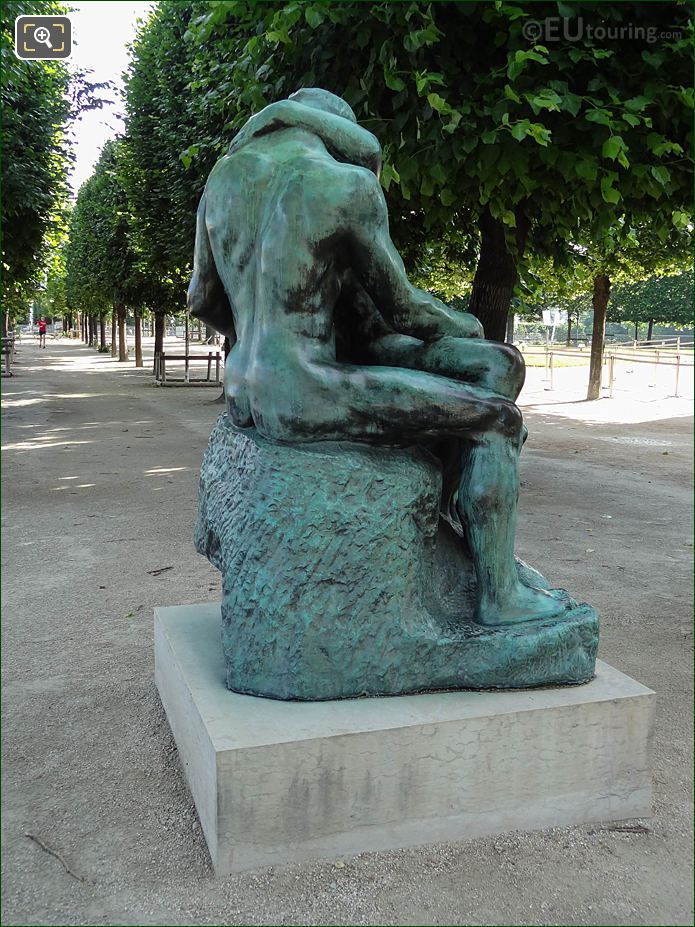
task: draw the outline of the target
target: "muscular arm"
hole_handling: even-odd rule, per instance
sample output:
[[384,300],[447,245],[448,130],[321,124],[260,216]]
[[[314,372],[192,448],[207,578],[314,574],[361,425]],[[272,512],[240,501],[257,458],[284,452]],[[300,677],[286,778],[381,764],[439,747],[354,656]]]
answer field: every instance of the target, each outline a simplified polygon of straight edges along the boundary
[[229,338],[232,345],[236,340],[232,310],[216,268],[208,236],[205,219],[205,193],[203,193],[197,212],[197,217],[193,272],[187,295],[187,303],[189,311],[192,316],[201,320]]
[[379,143],[373,134],[350,120],[326,111],[291,100],[282,100],[267,106],[257,114],[251,117],[230,144],[229,154],[233,154],[254,138],[282,128],[303,128],[319,136],[331,154],[339,160],[362,166],[375,173],[381,168],[381,151]]
[[402,260],[390,238],[386,203],[377,180],[362,173],[353,197],[352,226],[350,233],[354,272],[386,320],[396,331],[428,341],[444,336],[471,338],[483,336],[482,325],[473,315],[452,310],[437,298],[411,284],[407,277]]

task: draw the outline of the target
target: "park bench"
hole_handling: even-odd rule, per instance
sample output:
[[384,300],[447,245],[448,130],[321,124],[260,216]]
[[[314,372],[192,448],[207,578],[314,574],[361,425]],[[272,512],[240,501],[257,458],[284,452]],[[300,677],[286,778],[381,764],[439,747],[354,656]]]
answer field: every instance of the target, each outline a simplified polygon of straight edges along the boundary
[[[207,382],[220,384],[220,366],[221,356],[220,352],[210,352],[206,354],[172,354],[163,352],[155,357],[155,378],[160,384],[173,383],[184,383]],[[191,380],[189,376],[190,362],[207,362],[206,377],[196,380]],[[184,378],[167,376],[167,362],[184,361]],[[212,367],[214,361],[215,372],[214,381],[212,377]]]
[[4,368],[2,374],[5,376],[12,376],[11,366],[15,350],[15,340],[14,336],[9,336],[5,337],[2,337],[2,354],[4,362]]

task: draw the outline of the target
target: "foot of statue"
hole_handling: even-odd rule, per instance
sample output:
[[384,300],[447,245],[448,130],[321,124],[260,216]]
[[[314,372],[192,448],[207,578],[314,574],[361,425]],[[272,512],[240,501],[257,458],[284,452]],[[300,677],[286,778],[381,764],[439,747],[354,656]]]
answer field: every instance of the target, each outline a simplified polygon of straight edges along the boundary
[[560,614],[569,607],[568,597],[564,590],[543,590],[530,587],[518,581],[506,596],[493,598],[483,597],[476,610],[476,622],[486,626],[507,625],[526,621],[547,619]]

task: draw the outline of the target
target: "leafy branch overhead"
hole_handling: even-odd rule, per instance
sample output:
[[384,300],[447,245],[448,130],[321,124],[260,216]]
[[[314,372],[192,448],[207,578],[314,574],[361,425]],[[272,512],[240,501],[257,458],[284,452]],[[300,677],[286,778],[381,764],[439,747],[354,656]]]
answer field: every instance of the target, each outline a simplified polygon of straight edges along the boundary
[[[573,4],[586,23],[620,24],[629,18],[682,35],[655,47],[646,41],[587,40],[530,46],[522,31],[528,17],[558,16],[556,4],[428,4],[290,3],[259,6],[253,3],[232,2],[206,6],[192,19],[187,36],[194,51],[195,86],[210,111],[231,114],[230,123],[238,128],[253,111],[303,85],[314,83],[346,96],[361,120],[380,136],[386,155],[384,185],[407,226],[412,211],[421,211],[425,226],[438,232],[459,219],[461,207],[477,212],[485,209],[511,229],[520,203],[531,220],[528,243],[532,251],[552,252],[563,239],[579,237],[586,222],[592,235],[602,235],[621,215],[629,226],[648,213],[668,239],[677,206],[689,202],[691,166],[689,136],[693,97],[690,78],[690,26],[687,7],[672,4],[640,9],[640,4]],[[216,138],[212,144],[220,151],[226,138]],[[227,76],[221,85],[216,76],[222,69]]]
[[[210,168],[248,116],[301,86],[320,85],[341,95],[354,107],[359,120],[379,136],[385,154],[381,180],[389,202],[393,237],[418,279],[426,279],[428,268],[459,268],[442,282],[448,290],[477,273],[475,287],[506,279],[496,312],[505,315],[515,282],[528,276],[528,260],[551,260],[556,275],[574,262],[576,243],[594,244],[611,236],[619,248],[646,222],[667,248],[688,229],[690,210],[690,127],[693,99],[690,77],[691,25],[685,5],[574,4],[571,10],[588,24],[619,25],[629,20],[681,36],[661,41],[579,38],[576,42],[528,43],[522,31],[527,20],[559,15],[557,4],[341,3],[172,2],[164,0],[135,43],[127,96],[127,146],[132,160],[131,193],[145,251],[162,273],[186,275],[193,235],[192,212]],[[479,250],[487,235],[489,257],[480,262]]]
[[[143,288],[139,301],[167,312],[183,309],[193,249],[196,207],[209,172],[249,116],[302,86],[322,86],[346,98],[362,123],[378,135],[384,154],[381,182],[388,201],[392,235],[414,279],[450,298],[470,292],[470,309],[482,319],[489,337],[502,338],[511,298],[538,289],[538,268],[548,289],[571,286],[591,272],[615,274],[628,264],[637,276],[687,262],[692,210],[691,8],[682,3],[466,3],[252,2],[248,0],[162,0],[143,23],[132,46],[125,91],[126,130],[117,152],[117,172],[128,218],[126,239]],[[66,74],[50,68],[30,72],[40,84],[34,89],[9,49],[9,18],[2,36],[10,77],[3,90],[12,106],[31,92],[47,102],[35,108],[43,123],[34,152],[25,135],[35,128],[9,113],[12,158],[5,157],[6,190],[15,210],[6,248],[10,286],[36,278],[36,259],[51,228],[59,228],[69,154],[64,129],[74,103],[65,99]],[[525,39],[525,26],[548,17],[580,17],[584,27],[567,40]],[[43,179],[34,203],[27,197],[32,170]],[[632,38],[616,38],[616,29],[632,23]]]

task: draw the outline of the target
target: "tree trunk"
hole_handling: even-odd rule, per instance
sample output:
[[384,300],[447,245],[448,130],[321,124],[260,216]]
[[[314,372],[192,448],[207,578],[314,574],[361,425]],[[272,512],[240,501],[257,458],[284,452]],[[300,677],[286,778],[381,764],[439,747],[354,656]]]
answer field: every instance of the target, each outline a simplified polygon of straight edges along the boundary
[[89,315],[89,346],[94,346],[96,342],[96,319],[94,315]]
[[126,309],[124,305],[119,304],[117,308],[118,326],[118,358],[119,362],[123,362],[128,361],[126,329]]
[[8,336],[9,322],[9,311],[2,313],[1,325],[2,327],[2,337],[4,338]]
[[607,306],[610,293],[610,279],[608,275],[600,274],[594,278],[592,301],[594,313],[591,347],[589,382],[587,394],[587,400],[595,400],[601,397],[601,389],[602,364],[605,338],[605,329]]
[[523,253],[528,227],[527,221],[520,208],[516,212],[516,233],[517,255],[513,254],[508,250],[505,235],[505,227],[501,221],[493,218],[487,209],[479,218],[479,227],[481,235],[480,253],[473,284],[469,311],[483,323],[486,338],[501,342],[505,340],[508,313],[514,287],[517,281],[517,260]]
[[136,314],[135,319],[135,367],[144,367],[142,351],[142,321],[140,316]]
[[164,338],[166,315],[164,312],[159,311],[155,311],[154,316],[154,368],[156,371],[156,359],[164,351]]
[[653,333],[654,319],[649,319],[648,326],[647,338],[647,342],[652,342]]
[[639,322],[635,322],[634,325],[634,340],[637,341],[639,340]]
[[99,321],[99,345],[102,350],[105,349],[106,343],[106,326],[105,319],[103,315],[101,315]]
[[567,320],[567,332],[566,345],[569,346],[571,345],[571,336],[572,318],[571,311],[568,310]]
[[111,316],[111,357],[117,357],[117,310],[114,305]]
[[513,344],[514,340],[515,320],[515,316],[513,312],[508,314],[506,326],[506,332],[505,341],[508,343]]

